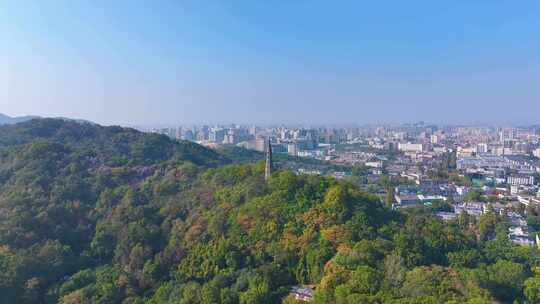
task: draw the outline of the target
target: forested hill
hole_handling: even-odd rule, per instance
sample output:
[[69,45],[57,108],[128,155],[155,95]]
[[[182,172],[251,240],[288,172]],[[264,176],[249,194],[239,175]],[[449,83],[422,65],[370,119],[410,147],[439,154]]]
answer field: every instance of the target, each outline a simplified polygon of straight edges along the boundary
[[[117,127],[104,127],[94,124],[61,119],[36,119],[18,124],[0,126],[0,303],[39,303],[44,301],[46,292],[52,295],[47,297],[53,304],[58,295],[49,289],[67,275],[73,274],[82,267],[102,265],[90,252],[90,244],[94,237],[96,225],[106,216],[97,211],[112,210],[103,203],[109,195],[122,197],[136,189],[146,180],[174,170],[175,179],[189,179],[200,170],[228,162],[226,158],[207,148],[188,142],[175,142],[165,136],[141,133],[135,130]],[[160,191],[167,191],[168,184],[164,182]],[[115,250],[114,244],[110,244],[110,249]],[[114,200],[113,205],[121,202]]]
[[90,153],[99,161],[107,165],[116,166],[129,164],[147,165],[173,159],[193,162],[198,165],[215,165],[224,163],[226,158],[211,150],[187,141],[176,142],[163,135],[142,133],[133,129],[118,127],[104,127],[92,123],[63,119],[36,119],[16,124],[0,126],[0,147],[7,147],[35,143],[52,143],[81,152]]
[[463,216],[458,221],[446,223],[423,211],[399,213],[383,206],[377,197],[359,190],[353,185],[326,177],[299,175],[279,170],[264,182],[264,163],[232,165],[220,154],[191,143],[177,143],[163,136],[141,133],[134,130],[61,120],[44,119],[0,128],[0,303],[74,303],[221,304],[298,303],[288,294],[291,286],[303,284],[315,286],[314,303],[491,303],[496,300],[505,303],[538,303],[540,296],[539,249],[515,246],[507,240],[505,218],[491,212],[476,220]]

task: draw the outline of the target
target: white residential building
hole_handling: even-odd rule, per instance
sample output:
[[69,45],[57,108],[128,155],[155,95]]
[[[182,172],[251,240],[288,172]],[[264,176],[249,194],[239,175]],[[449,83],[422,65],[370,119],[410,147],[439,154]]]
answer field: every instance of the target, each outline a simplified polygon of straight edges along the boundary
[[510,176],[508,177],[507,178],[507,183],[511,185],[533,185],[534,183],[534,176]]
[[422,152],[423,150],[423,144],[413,143],[399,143],[398,149],[401,151],[408,152]]

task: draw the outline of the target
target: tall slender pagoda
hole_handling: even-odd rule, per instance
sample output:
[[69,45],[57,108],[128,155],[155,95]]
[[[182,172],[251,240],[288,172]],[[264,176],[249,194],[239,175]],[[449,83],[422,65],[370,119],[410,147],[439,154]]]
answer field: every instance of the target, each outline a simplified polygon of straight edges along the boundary
[[267,141],[266,154],[265,173],[265,181],[269,181],[268,180],[272,172],[273,165],[272,160],[272,150],[270,138],[269,137]]

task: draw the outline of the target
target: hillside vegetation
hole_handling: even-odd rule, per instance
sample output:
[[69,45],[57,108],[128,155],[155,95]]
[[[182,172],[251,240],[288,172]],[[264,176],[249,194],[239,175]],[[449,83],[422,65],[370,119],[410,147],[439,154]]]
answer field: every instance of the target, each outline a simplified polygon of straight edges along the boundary
[[457,222],[445,223],[420,209],[400,214],[384,206],[377,197],[359,190],[353,185],[326,177],[297,175],[287,171],[276,171],[268,182],[263,180],[264,163],[233,164],[230,157],[188,142],[175,142],[163,136],[116,127],[106,127],[64,120],[40,119],[0,128],[0,303],[224,303],[296,303],[288,294],[291,286],[303,284],[316,286],[314,303],[489,303],[493,301],[538,303],[540,299],[540,276],[535,272],[540,258],[538,249],[513,246],[506,238],[506,222],[492,212],[477,221],[463,216]]

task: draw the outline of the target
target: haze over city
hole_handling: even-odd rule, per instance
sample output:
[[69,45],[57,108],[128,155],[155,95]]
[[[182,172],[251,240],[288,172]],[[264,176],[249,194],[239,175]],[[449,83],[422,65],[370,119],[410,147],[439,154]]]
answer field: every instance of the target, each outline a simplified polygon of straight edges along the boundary
[[77,0],[0,0],[0,304],[456,304],[540,304],[540,0],[483,0],[335,1],[309,0]]
[[3,1],[0,5],[0,111],[13,116],[30,115],[75,117],[105,124],[124,125],[233,122],[238,123],[394,123],[407,122],[529,124],[536,123],[540,109],[538,84],[540,80],[540,4],[536,1],[416,1],[402,2],[392,1],[238,1],[183,1],[179,2],[99,1],[90,3],[67,1]]

